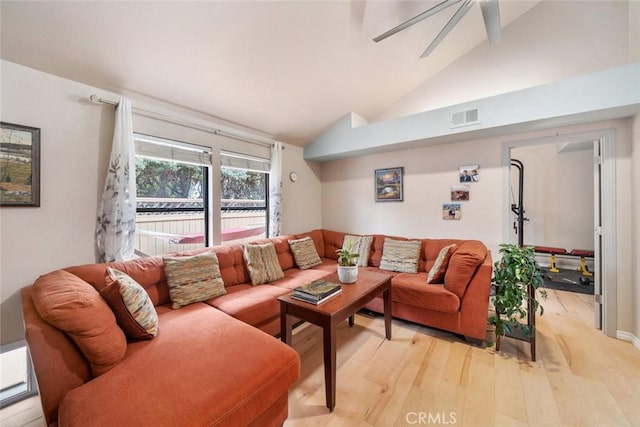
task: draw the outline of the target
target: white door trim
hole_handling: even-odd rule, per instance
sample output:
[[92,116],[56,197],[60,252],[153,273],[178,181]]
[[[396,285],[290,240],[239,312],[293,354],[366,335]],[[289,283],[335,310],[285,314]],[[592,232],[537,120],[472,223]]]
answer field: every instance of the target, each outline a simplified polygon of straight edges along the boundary
[[[602,269],[602,281],[603,333],[611,337],[616,337],[617,327],[617,268],[616,261],[617,257],[616,200],[616,185],[615,130],[610,128],[593,131],[509,141],[503,143],[503,157],[502,161],[503,173],[503,196],[505,201],[510,201],[510,161],[512,148],[568,142],[578,142],[602,140],[602,166],[601,170],[602,188],[602,254],[600,262]],[[509,203],[505,203],[503,210],[503,241],[509,242],[511,238],[510,218],[511,212]]]

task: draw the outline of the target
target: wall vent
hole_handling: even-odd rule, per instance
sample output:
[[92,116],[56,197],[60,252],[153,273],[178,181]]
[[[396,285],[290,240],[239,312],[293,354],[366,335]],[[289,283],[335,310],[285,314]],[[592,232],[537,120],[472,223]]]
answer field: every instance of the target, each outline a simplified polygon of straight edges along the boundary
[[479,112],[477,108],[469,110],[451,113],[450,128],[454,128],[472,125],[480,123],[479,118]]

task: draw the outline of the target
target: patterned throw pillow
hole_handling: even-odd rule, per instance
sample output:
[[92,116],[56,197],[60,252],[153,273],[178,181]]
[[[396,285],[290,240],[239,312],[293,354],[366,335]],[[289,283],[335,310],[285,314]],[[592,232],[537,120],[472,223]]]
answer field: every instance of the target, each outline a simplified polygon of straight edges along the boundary
[[383,246],[383,251],[379,269],[390,271],[413,273],[417,273],[421,246],[421,241],[417,240],[412,240],[404,241],[385,238]]
[[173,309],[177,309],[183,306],[193,303],[207,300],[226,293],[221,275],[217,257],[215,252],[206,252],[201,254],[193,256],[177,257],[167,257],[163,258],[169,291]]
[[105,275],[106,286],[99,292],[107,302],[115,314],[117,323],[123,330],[128,337],[134,339],[152,339],[157,335],[158,329],[158,317],[152,302],[148,294],[143,287],[132,278],[126,274],[110,267],[107,267]]
[[351,251],[359,254],[357,265],[365,267],[368,265],[368,260],[373,239],[373,236],[361,236],[345,235],[342,247],[347,249],[351,244]]
[[288,241],[297,266],[300,270],[308,269],[321,264],[322,262],[319,256],[314,243],[310,236],[305,238],[290,240]]
[[428,275],[427,282],[431,284],[436,283],[444,283],[444,279],[445,275],[451,256],[453,253],[456,246],[455,244],[451,244],[442,248],[439,253],[433,266],[430,270]]
[[278,259],[274,244],[270,242],[265,244],[246,244],[243,248],[243,256],[247,266],[251,279],[252,285],[256,285],[271,282],[282,278],[285,276]]

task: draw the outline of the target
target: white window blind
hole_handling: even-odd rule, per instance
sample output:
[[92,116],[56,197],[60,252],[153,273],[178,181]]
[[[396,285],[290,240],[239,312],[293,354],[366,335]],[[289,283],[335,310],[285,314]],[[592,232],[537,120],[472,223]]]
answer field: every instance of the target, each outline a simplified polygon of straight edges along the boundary
[[134,134],[135,151],[137,156],[156,159],[167,160],[183,163],[201,166],[212,166],[212,154],[210,148],[176,141],[172,141],[146,135],[138,134]]
[[271,160],[237,153],[223,151],[221,154],[221,166],[246,170],[257,172],[266,173],[270,172],[270,161]]

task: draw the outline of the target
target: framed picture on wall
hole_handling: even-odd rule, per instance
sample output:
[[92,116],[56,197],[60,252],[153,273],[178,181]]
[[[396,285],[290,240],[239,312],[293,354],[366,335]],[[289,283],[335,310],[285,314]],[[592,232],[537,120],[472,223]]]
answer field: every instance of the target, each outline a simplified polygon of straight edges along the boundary
[[459,183],[470,182],[478,182],[480,177],[479,172],[480,166],[477,164],[473,164],[467,165],[460,166],[459,171]]
[[451,201],[468,201],[470,193],[470,186],[465,184],[456,184],[451,186],[450,192],[451,196]]
[[395,168],[379,169],[375,170],[375,201],[378,202],[403,201],[403,167],[393,167]]
[[40,207],[40,129],[32,127],[0,122],[0,206],[27,207]]
[[446,203],[442,205],[442,210],[443,220],[461,220],[461,203]]

